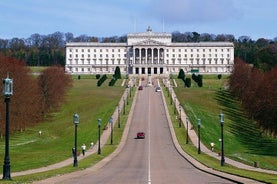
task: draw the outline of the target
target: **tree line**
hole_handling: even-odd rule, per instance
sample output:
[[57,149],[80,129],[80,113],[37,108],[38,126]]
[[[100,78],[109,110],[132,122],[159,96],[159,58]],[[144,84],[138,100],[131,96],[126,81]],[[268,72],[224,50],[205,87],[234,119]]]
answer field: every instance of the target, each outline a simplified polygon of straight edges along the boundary
[[[13,94],[10,101],[10,132],[19,131],[24,131],[26,127],[35,125],[40,122],[47,117],[47,114],[51,112],[57,108],[63,102],[65,94],[67,89],[71,84],[71,80],[70,76],[64,74],[64,70],[63,67],[57,66],[53,66],[49,67],[41,72],[38,76],[32,75],[32,72],[29,67],[27,67],[24,61],[11,57],[0,54],[0,75],[2,79],[6,78],[8,74],[8,76],[13,79]],[[1,101],[4,103],[0,103],[0,132],[1,136],[4,135],[5,125],[5,112],[6,112],[4,100],[5,96],[1,95]]]
[[230,76],[229,80],[230,90],[232,94],[239,98],[242,103],[243,107],[248,111],[249,117],[255,120],[263,131],[272,135],[277,135],[277,69],[276,67],[266,72],[253,66],[246,63],[238,57],[235,61],[234,68]]
[[[65,66],[65,51],[64,47],[67,42],[100,42],[123,43],[127,42],[127,35],[119,36],[115,36],[100,38],[93,36],[82,35],[75,37],[71,32],[64,33],[60,32],[56,32],[48,35],[33,34],[28,38],[24,38],[0,39],[0,52],[6,56],[10,56],[25,60],[28,66],[45,66],[58,65]],[[255,66],[267,71],[276,66],[277,54],[277,37],[270,39],[261,38],[255,41],[248,36],[241,36],[236,39],[232,34],[220,34],[216,35],[207,33],[187,32],[182,33],[178,31],[172,32],[172,42],[188,42],[229,41],[234,43],[235,47],[235,57],[241,58],[248,63],[254,64]]]

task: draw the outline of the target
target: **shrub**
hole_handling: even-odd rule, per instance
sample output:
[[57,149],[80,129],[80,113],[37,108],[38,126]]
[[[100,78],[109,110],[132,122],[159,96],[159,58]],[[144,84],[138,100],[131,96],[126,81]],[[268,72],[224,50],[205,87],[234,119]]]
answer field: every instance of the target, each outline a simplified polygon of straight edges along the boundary
[[98,80],[97,85],[99,87],[104,83],[107,78],[106,74],[104,75]]
[[187,88],[191,87],[191,78],[186,78],[185,81],[185,87],[189,87]]

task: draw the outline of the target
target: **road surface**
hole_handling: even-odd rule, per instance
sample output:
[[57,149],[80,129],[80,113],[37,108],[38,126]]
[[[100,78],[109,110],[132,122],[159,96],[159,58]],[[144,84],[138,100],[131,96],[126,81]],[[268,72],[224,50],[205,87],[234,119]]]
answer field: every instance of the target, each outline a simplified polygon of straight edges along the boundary
[[[232,182],[209,174],[198,170],[183,158],[176,150],[173,144],[162,100],[162,92],[155,92],[154,86],[150,86],[138,91],[137,99],[131,124],[126,144],[121,152],[112,160],[110,162],[100,169],[84,175],[80,174],[80,176],[76,178],[71,178],[62,182],[63,183],[75,183],[116,184],[160,184],[164,183],[169,184],[193,184],[218,183],[223,184]],[[145,132],[145,139],[136,139],[136,133],[141,131]]]

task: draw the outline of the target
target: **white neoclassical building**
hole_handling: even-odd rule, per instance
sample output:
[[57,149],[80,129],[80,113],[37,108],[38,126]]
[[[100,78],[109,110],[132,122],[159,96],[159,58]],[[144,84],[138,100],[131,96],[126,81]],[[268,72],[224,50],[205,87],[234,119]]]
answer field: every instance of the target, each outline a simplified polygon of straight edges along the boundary
[[232,42],[208,42],[186,43],[172,43],[172,35],[169,33],[157,33],[148,28],[146,32],[140,33],[132,33],[127,35],[127,43],[108,43],[86,42],[71,42],[66,44],[66,62],[65,69],[67,73],[76,74],[114,74],[115,68],[120,67],[121,74],[151,75],[172,74],[178,74],[181,68],[186,73],[191,73],[198,72],[202,74],[229,74],[232,70],[234,59],[234,46]]

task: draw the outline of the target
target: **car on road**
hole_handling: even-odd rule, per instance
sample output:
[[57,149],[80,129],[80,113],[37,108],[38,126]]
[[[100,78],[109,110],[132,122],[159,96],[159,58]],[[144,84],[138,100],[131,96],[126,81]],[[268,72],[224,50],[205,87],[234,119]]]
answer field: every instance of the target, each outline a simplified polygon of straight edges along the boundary
[[137,135],[137,139],[144,139],[145,137],[145,133],[143,132],[138,132]]
[[143,90],[143,86],[139,86],[138,90]]
[[161,90],[161,87],[157,86],[159,87],[156,87],[155,91],[158,92],[162,91]]

